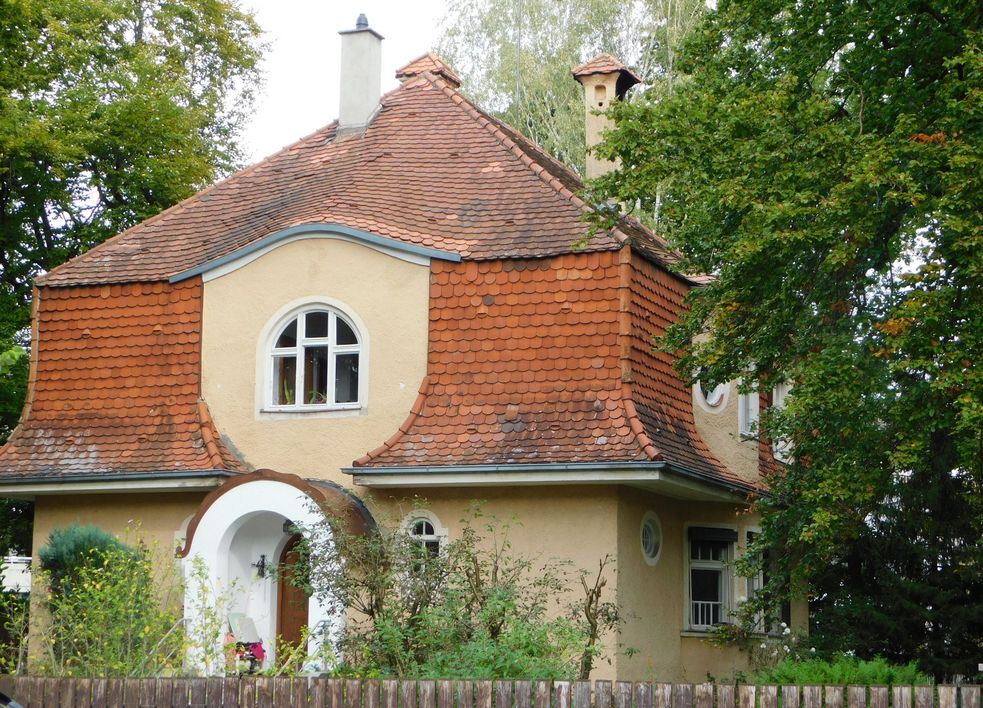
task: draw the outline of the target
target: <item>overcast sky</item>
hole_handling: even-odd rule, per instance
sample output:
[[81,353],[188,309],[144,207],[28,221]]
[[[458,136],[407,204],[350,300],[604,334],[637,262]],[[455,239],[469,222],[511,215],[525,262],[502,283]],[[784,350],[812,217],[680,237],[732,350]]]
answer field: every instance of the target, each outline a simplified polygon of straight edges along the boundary
[[243,144],[249,163],[255,162],[330,122],[338,115],[339,30],[354,29],[358,13],[366,13],[370,27],[385,37],[382,50],[382,91],[396,87],[395,71],[412,59],[430,50],[436,42],[438,25],[444,14],[445,0],[358,0],[352,3],[329,0],[242,0],[242,5],[253,10],[270,46],[264,63],[265,85],[256,103],[256,112],[244,134]]

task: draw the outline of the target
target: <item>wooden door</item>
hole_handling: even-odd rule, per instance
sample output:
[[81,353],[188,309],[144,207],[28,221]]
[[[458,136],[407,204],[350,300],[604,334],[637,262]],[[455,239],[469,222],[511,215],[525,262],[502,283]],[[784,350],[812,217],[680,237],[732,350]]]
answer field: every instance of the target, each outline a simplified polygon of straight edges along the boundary
[[[292,646],[298,646],[301,640],[301,628],[307,625],[309,599],[303,589],[291,583],[290,571],[286,570],[278,582],[277,634],[281,641]],[[297,547],[301,538],[300,534],[295,534],[286,544],[279,560],[280,568],[287,568],[297,563],[299,554]]]

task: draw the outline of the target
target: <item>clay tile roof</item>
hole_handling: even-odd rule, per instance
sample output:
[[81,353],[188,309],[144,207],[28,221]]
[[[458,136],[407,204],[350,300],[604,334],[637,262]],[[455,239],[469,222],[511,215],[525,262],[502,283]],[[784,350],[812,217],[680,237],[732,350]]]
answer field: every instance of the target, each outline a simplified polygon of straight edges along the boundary
[[369,468],[479,465],[663,461],[733,488],[753,489],[755,480],[743,480],[714,458],[696,430],[689,387],[672,371],[672,358],[652,351],[651,334],[663,331],[683,307],[688,285],[648,262],[621,251],[561,255],[543,259],[449,263],[435,260],[432,265],[428,374],[407,420],[388,440],[353,463],[355,467]]
[[35,341],[36,381],[25,410],[25,417],[0,452],[0,482],[21,477],[60,478],[83,474],[215,471],[240,472],[246,469],[220,438],[204,402],[200,400],[201,280],[196,279],[173,285],[163,282],[42,289],[37,312],[38,335]]
[[634,80],[633,83],[642,83],[641,78],[614,56],[608,53],[601,53],[576,67],[571,71],[575,77],[597,74],[602,74],[620,72],[627,75]]
[[448,65],[432,52],[428,52],[418,57],[402,67],[395,74],[396,78],[402,80],[414,77],[426,72],[442,77],[455,88],[459,88],[462,82],[458,74]]
[[[525,138],[471,104],[444,78],[426,72],[410,79],[382,98],[380,111],[363,134],[335,140],[334,123],[109,240],[38,279],[50,286],[163,280],[233,252],[278,231],[306,224],[336,224],[471,259],[546,257],[571,252],[588,230],[581,217],[591,208],[577,195],[583,185],[578,176]],[[596,235],[585,250],[614,250],[628,240],[645,242],[653,258],[672,259],[664,243],[645,229],[635,228],[631,236],[620,230]]]

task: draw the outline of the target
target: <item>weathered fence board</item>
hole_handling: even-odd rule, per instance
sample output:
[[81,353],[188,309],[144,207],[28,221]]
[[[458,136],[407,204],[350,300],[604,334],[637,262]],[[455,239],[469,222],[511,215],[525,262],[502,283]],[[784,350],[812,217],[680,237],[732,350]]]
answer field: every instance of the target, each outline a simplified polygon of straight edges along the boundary
[[213,708],[251,708],[258,705],[288,708],[980,708],[980,686],[789,686],[733,684],[679,684],[613,681],[518,681],[398,680],[259,677],[142,679],[97,679],[0,676],[0,691],[29,708]]

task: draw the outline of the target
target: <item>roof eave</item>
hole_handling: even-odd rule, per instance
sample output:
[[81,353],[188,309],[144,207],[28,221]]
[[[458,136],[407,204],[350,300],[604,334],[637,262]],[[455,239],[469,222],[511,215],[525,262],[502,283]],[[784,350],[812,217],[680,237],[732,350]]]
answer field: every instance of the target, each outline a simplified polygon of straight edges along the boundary
[[0,477],[0,496],[23,498],[69,494],[186,491],[208,490],[217,487],[223,480],[241,473],[223,469],[168,471],[155,471],[135,473],[117,472],[73,473],[56,476],[48,474],[30,474],[14,477]]
[[597,485],[625,485],[639,487],[681,498],[747,503],[748,497],[762,492],[753,484],[722,479],[667,461],[626,462],[554,463],[536,463],[362,467],[343,467],[342,472],[353,476],[353,481],[359,486],[385,488],[430,487],[545,486],[574,484]]

